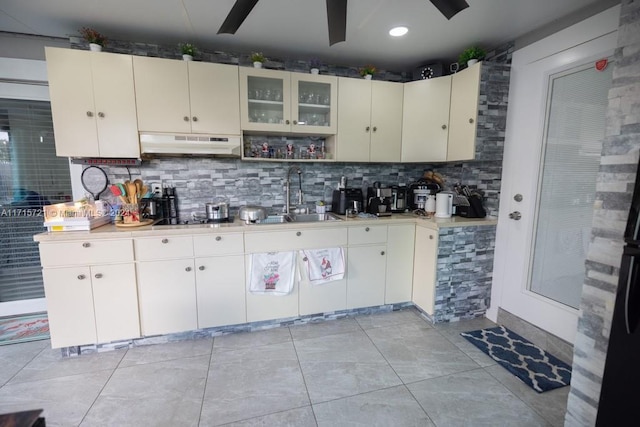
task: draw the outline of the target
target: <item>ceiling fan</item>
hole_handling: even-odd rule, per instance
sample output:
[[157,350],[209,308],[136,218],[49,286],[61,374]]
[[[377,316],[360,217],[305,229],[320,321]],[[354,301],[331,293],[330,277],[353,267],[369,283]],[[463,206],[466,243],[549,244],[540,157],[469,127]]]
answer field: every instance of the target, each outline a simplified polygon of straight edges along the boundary
[[[329,38],[330,46],[336,43],[346,40],[347,0],[326,0]],[[238,29],[258,2],[258,0],[236,0],[236,1],[217,33],[218,34],[235,34]],[[428,0],[449,20],[455,15],[469,6],[466,0]]]

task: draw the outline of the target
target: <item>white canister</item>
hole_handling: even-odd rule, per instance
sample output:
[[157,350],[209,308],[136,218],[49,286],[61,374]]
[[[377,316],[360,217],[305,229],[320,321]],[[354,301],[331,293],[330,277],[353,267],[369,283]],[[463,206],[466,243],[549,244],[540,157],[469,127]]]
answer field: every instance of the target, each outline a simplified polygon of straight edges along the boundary
[[436,211],[436,195],[430,194],[427,198],[425,206],[425,211],[429,214],[434,214]]
[[453,194],[444,192],[439,192],[436,197],[436,210],[435,217],[440,218],[448,218],[452,216],[453,202]]

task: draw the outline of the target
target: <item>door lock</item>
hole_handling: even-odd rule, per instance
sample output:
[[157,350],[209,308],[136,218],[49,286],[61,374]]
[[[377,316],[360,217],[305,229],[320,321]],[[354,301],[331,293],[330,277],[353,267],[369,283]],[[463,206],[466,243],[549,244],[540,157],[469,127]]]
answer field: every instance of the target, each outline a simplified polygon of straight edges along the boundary
[[519,211],[515,211],[509,214],[509,218],[515,220],[520,220],[522,216],[520,212]]

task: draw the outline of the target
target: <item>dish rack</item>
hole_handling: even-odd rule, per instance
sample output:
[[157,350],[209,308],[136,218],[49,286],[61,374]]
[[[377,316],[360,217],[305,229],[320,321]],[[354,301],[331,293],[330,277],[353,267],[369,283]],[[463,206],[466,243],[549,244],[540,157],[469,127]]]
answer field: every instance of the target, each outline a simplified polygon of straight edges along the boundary
[[107,205],[99,200],[93,203],[71,202],[44,206],[44,214],[45,216],[44,225],[49,232],[56,231],[87,231],[101,226],[111,222],[111,216]]

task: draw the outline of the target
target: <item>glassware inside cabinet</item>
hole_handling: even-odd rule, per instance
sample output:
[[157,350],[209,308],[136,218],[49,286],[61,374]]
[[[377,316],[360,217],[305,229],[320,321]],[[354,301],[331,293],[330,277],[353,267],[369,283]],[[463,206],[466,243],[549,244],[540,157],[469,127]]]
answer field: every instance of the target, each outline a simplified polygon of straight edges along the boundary
[[274,78],[269,78],[252,76],[248,76],[248,105],[249,121],[255,123],[265,123],[280,124],[284,122],[283,93],[283,80]]
[[300,80],[298,83],[298,125],[319,126],[330,126],[331,92],[331,84],[327,83],[313,82]]

